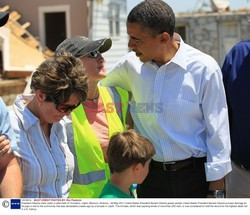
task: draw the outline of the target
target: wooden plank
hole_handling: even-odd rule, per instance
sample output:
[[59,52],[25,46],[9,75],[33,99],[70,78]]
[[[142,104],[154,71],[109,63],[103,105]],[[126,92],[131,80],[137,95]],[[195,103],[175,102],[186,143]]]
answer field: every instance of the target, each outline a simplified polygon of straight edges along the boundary
[[26,43],[35,48],[37,48],[39,46],[39,42],[34,38],[32,37],[28,37],[26,38],[25,39]]
[[27,22],[25,23],[21,26],[24,30],[25,29],[31,25],[31,23],[29,22]]
[[21,18],[21,15],[16,11],[12,11],[9,15],[9,20],[16,21]]
[[4,71],[3,76],[3,78],[25,78],[31,76],[32,72],[30,71]]
[[13,33],[17,36],[20,37],[27,32],[26,31],[26,30],[22,28],[15,26],[13,26],[12,29]]
[[8,11],[10,8],[10,6],[8,5],[3,6],[5,7],[0,8],[0,12]]
[[23,91],[26,86],[27,82],[23,79],[19,79],[17,80],[1,80],[0,83],[0,96],[18,93],[18,94],[23,92]]

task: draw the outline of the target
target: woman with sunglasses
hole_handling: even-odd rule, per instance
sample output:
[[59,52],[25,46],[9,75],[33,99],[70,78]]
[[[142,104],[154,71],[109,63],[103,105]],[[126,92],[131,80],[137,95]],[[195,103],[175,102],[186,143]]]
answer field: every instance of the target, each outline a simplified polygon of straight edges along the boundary
[[71,136],[75,138],[70,142],[70,148],[75,157],[75,168],[73,180],[73,183],[70,189],[70,198],[95,198],[99,197],[103,187],[110,177],[110,173],[107,161],[106,155],[109,139],[114,133],[123,131],[126,126],[127,103],[129,98],[128,92],[120,88],[110,88],[98,86],[99,81],[106,77],[106,73],[104,67],[104,59],[102,54],[110,49],[112,44],[112,40],[106,38],[94,41],[82,36],[77,36],[65,40],[57,47],[56,51],[68,51],[81,60],[85,68],[85,72],[88,79],[88,87],[89,89],[87,99],[85,102],[73,111],[71,115],[72,119],[73,133]]
[[57,53],[56,55],[44,61],[33,74],[31,81],[31,87],[33,94],[25,95],[19,95],[13,105],[13,109],[10,113],[11,122],[17,137],[17,150],[16,154],[18,157],[22,172],[24,184],[23,185],[23,198],[66,198],[69,194],[69,189],[72,183],[74,167],[74,158],[67,144],[68,141],[66,131],[65,121],[61,120],[64,116],[68,116],[81,102],[85,101],[87,94],[87,79],[81,61],[73,56],[69,53]]

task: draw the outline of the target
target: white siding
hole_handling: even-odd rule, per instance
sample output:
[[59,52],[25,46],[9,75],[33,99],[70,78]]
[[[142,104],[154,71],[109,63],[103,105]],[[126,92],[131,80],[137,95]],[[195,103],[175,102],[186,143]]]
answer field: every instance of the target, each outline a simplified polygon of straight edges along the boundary
[[[106,62],[105,65],[107,72],[111,69],[116,62],[125,54],[129,51],[127,44],[128,44],[128,38],[126,30],[126,16],[127,18],[126,0],[103,0],[102,3],[97,3],[99,2],[94,1],[93,8],[93,21],[92,32],[90,32],[90,35],[92,35],[92,39],[94,40],[106,37],[110,37],[112,40],[113,44],[111,49],[107,52],[103,54],[104,57]],[[111,36],[109,30],[109,5],[112,1],[118,4],[120,8],[120,12],[119,16],[120,20],[120,34],[118,38],[117,36],[113,37]]]

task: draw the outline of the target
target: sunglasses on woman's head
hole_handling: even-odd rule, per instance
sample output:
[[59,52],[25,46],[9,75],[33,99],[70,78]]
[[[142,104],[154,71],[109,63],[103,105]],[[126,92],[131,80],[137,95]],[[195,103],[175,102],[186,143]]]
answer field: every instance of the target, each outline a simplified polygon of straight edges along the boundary
[[61,104],[54,98],[50,96],[47,96],[46,99],[46,101],[50,101],[54,103],[56,110],[57,110],[62,113],[65,113],[69,111],[72,111],[80,105],[80,103],[77,104],[72,106],[70,105]]

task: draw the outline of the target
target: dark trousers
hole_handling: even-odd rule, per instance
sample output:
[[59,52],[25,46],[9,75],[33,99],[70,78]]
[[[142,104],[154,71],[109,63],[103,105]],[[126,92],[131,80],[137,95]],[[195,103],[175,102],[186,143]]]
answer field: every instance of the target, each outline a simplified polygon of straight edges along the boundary
[[146,178],[143,183],[137,186],[137,194],[138,198],[206,198],[208,192],[209,182],[206,182],[205,170],[204,165],[205,159],[198,159],[198,162],[194,162],[190,165],[182,169],[178,170],[167,170],[162,168],[154,167],[154,162],[151,162],[148,176]]

